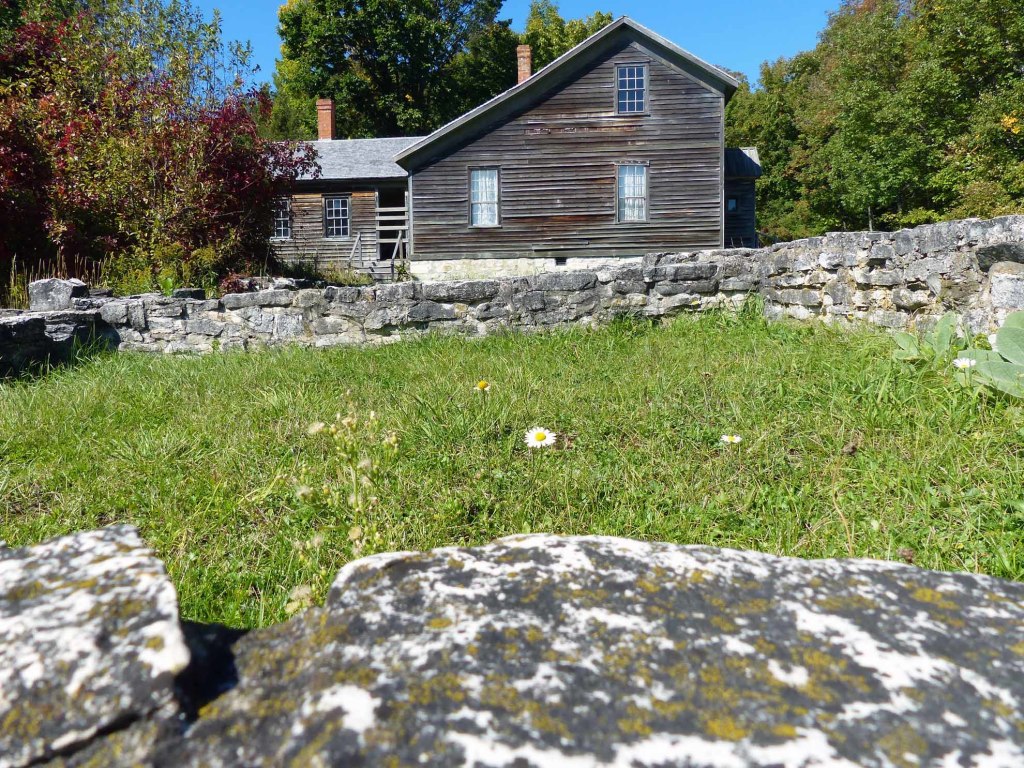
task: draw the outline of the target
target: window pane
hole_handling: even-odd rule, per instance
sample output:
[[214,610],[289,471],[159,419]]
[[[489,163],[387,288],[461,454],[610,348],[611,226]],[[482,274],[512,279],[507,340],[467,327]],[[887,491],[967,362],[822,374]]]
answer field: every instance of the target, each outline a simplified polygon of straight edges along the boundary
[[471,222],[472,226],[499,226],[499,169],[472,169],[470,176],[470,188]]
[[286,198],[280,198],[274,201],[273,222],[273,232],[272,237],[276,239],[287,239],[291,237],[291,220],[290,199]]
[[646,108],[646,79],[647,71],[645,65],[636,66],[621,66],[617,68],[617,109],[619,113],[643,113]]
[[617,196],[618,200],[618,221],[623,222],[642,222],[647,220],[647,167],[638,165],[625,165],[618,168]]
[[325,237],[347,237],[349,233],[349,199],[345,197],[336,197],[334,198],[325,198],[324,205]]

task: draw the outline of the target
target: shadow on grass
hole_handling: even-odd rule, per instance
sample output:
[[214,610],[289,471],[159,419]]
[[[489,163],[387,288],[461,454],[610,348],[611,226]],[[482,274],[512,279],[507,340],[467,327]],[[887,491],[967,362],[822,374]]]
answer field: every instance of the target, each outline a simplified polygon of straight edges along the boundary
[[30,382],[45,378],[59,371],[73,368],[83,364],[115,354],[120,342],[117,332],[109,326],[105,328],[92,328],[88,334],[76,331],[65,341],[48,339],[44,341],[13,338],[0,339],[0,385],[21,382]]

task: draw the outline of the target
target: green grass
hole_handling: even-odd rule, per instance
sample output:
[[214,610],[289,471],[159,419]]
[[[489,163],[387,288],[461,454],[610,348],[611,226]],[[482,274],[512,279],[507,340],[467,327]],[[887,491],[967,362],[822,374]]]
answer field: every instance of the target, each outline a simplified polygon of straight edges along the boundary
[[[767,324],[757,319],[712,315],[682,318],[662,328],[622,322],[608,329],[469,341],[437,337],[377,349],[285,350],[184,359],[127,354],[100,357],[41,379],[0,385],[0,538],[15,546],[110,523],[133,522],[167,563],[187,618],[254,627],[282,619],[294,588],[307,584],[318,601],[341,565],[355,555],[349,531],[356,522],[364,532],[361,553],[479,543],[514,533],[600,534],[749,549],[803,557],[866,557],[898,559],[901,548],[913,549],[918,565],[1024,579],[1024,413],[1012,403],[980,400],[940,374],[913,371],[891,361],[892,341],[870,330],[851,334],[818,325]],[[308,425],[346,411],[348,390],[361,415],[376,410],[380,429],[398,432],[400,452],[381,472],[376,509],[356,521],[344,505],[331,509],[298,502],[293,479],[305,469],[316,486],[339,469],[327,436],[307,436]],[[522,434],[537,423],[570,438],[556,450],[528,452]],[[720,444],[725,432],[744,436],[737,448]],[[487,396],[472,391],[481,377],[494,385]]]

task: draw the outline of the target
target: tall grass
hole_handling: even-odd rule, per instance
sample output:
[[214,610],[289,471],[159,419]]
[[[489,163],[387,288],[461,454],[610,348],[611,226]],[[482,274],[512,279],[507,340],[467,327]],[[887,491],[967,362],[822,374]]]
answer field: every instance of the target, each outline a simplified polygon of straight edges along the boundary
[[[820,325],[766,324],[755,317],[685,317],[663,327],[621,322],[605,330],[494,337],[475,342],[439,337],[377,349],[289,350],[192,358],[110,355],[40,380],[0,385],[0,538],[17,545],[114,522],[133,522],[167,562],[188,618],[252,627],[279,620],[306,586],[319,598],[341,564],[361,552],[476,544],[514,533],[602,534],[757,550],[796,556],[910,559],[923,566],[1024,579],[1024,414],[1016,404],[978,399],[942,373],[917,373],[891,361],[891,339],[878,332],[847,333]],[[349,509],[301,503],[294,493],[298,479],[317,486],[333,477],[339,467],[328,442],[306,433],[309,425],[345,412],[350,397],[359,413],[376,412],[381,431],[395,431],[401,440],[397,458],[383,466],[374,493],[379,500],[366,519],[354,520]],[[561,435],[555,449],[529,451],[523,433],[538,424]],[[737,447],[721,443],[723,433],[743,436]],[[487,395],[474,391],[480,378],[492,383]]]
[[48,278],[79,279],[91,285],[99,285],[102,281],[102,269],[100,264],[80,257],[75,257],[70,260],[61,255],[51,259],[45,259],[28,262],[21,261],[15,256],[10,264],[5,285],[0,283],[0,307],[25,309],[29,307],[28,285],[35,281]]

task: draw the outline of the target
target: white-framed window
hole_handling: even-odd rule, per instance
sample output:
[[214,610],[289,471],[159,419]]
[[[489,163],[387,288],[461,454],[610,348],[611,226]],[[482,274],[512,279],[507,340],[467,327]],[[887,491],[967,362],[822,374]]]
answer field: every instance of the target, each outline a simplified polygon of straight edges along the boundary
[[273,215],[273,239],[290,239],[292,235],[291,198],[278,198],[274,200]]
[[640,164],[629,164],[617,166],[617,222],[646,222],[648,218],[648,167]]
[[346,196],[330,196],[324,198],[323,208],[324,212],[324,237],[329,238],[344,238],[350,236],[350,198]]
[[470,225],[474,227],[500,227],[500,172],[498,168],[475,168],[470,170],[469,184],[470,188]]
[[647,90],[648,74],[647,65],[643,64],[620,65],[616,68],[617,90],[617,103],[616,108],[618,114],[639,114],[647,112]]

